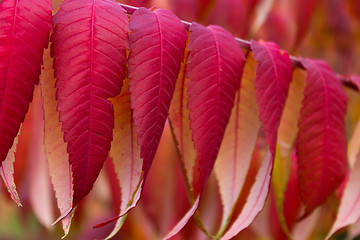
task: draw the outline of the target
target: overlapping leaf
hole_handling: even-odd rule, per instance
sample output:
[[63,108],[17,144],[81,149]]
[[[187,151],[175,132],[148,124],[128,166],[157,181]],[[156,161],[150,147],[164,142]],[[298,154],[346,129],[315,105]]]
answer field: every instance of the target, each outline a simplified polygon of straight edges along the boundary
[[302,199],[306,207],[306,214],[310,213],[318,206],[324,202],[327,198],[340,184],[344,178],[347,169],[346,148],[345,129],[344,118],[346,110],[346,103],[347,99],[344,93],[341,85],[329,65],[325,61],[316,60],[302,59],[303,64],[307,70],[306,86],[304,92],[303,104],[299,121],[299,129],[297,151],[299,158],[300,190]]
[[169,122],[174,140],[176,144],[182,172],[185,182],[189,199],[192,206],[184,216],[169,232],[163,239],[169,239],[180,231],[194,214],[198,207],[200,202],[199,195],[196,199],[192,191],[193,175],[196,157],[196,151],[192,139],[192,132],[190,128],[189,109],[187,108],[188,100],[187,92],[188,86],[188,79],[186,76],[186,72],[187,64],[186,60],[188,56],[188,50],[186,47],[184,59],[176,83],[174,94],[169,110]]
[[186,61],[188,53],[188,49],[186,49],[184,60],[181,66],[181,69],[177,80],[173,97],[170,107],[169,112],[169,121],[173,135],[175,139],[179,153],[180,161],[183,172],[186,182],[188,188],[191,189],[191,185],[193,181],[193,170],[195,163],[196,155],[196,151],[192,139],[192,132],[190,126],[189,109],[187,108],[188,100],[187,92],[188,86],[188,79],[186,76],[186,71],[187,65]]
[[45,49],[44,56],[44,60],[43,71],[40,77],[41,95],[42,93],[45,125],[44,126],[44,136],[45,152],[52,184],[54,189],[58,207],[61,215],[59,219],[61,219],[65,236],[69,233],[72,214],[68,214],[72,207],[73,194],[72,175],[68,159],[68,154],[66,148],[66,144],[63,140],[63,134],[61,131],[61,124],[59,121],[59,114],[56,108],[58,102],[55,97],[56,93],[54,73],[52,66],[53,59],[50,56],[50,51]]
[[29,179],[31,179],[28,184],[29,194],[29,201],[35,215],[39,221],[44,227],[49,228],[54,220],[53,208],[52,193],[49,174],[46,159],[44,141],[44,123],[42,103],[40,87],[36,86],[34,93],[34,98],[29,108],[29,112],[32,116],[30,120],[31,130],[31,134],[29,140],[29,148],[28,161],[29,165],[28,169],[29,175]]
[[284,51],[280,51],[277,45],[272,42],[257,42],[252,40],[250,44],[257,62],[255,83],[257,103],[259,107],[259,117],[266,134],[266,140],[270,150],[274,158],[277,139],[277,131],[279,126],[282,113],[288,93],[289,86],[292,76],[292,65],[288,54]]
[[113,0],[96,1],[68,0],[63,2],[54,18],[55,30],[52,36],[52,53],[54,57],[55,74],[57,79],[56,83],[57,91],[56,96],[59,101],[58,108],[63,131],[73,175],[73,207],[77,204],[91,189],[107,156],[112,139],[112,133],[114,125],[113,106],[106,98],[114,97],[119,94],[125,74],[126,54],[126,48],[128,44],[128,19],[122,8]]
[[32,98],[35,84],[39,81],[40,70],[42,59],[43,49],[48,46],[49,31],[51,30],[52,24],[51,20],[52,14],[51,1],[47,0],[31,1],[25,1],[7,0],[0,3],[0,103],[0,163],[5,159],[10,148],[12,147],[14,139],[17,135],[21,124],[28,110],[29,104]]
[[337,214],[336,219],[327,237],[327,239],[337,231],[343,227],[355,223],[359,219],[360,215],[360,190],[359,186],[360,178],[360,156],[359,154],[355,163],[354,167],[351,172],[345,188]]
[[138,137],[138,143],[141,147],[140,155],[143,160],[143,164],[144,176],[146,176],[157,149],[168,113],[170,102],[174,92],[175,84],[180,68],[181,62],[183,59],[186,42],[186,32],[184,26],[176,16],[170,11],[161,9],[153,11],[148,10],[143,7],[133,13],[130,23],[131,32],[130,37],[130,50],[128,70],[128,75],[130,79],[130,83],[129,88],[131,100],[131,107],[134,111],[133,113],[136,130]]
[[234,207],[238,199],[245,182],[246,178],[251,162],[252,156],[256,143],[260,127],[260,122],[258,119],[258,108],[256,103],[254,82],[255,78],[255,70],[256,62],[251,52],[246,61],[243,75],[241,81],[241,87],[236,96],[235,103],[225,134],[214,170],[218,181],[223,205],[223,217],[221,227],[225,228],[230,221]]
[[187,75],[189,77],[188,86],[188,107],[190,111],[190,125],[192,130],[194,143],[197,153],[197,158],[198,172],[199,176],[195,186],[195,190],[201,193],[203,190],[216,160],[235,99],[235,94],[239,87],[240,79],[244,60],[243,53],[232,35],[219,26],[213,26],[205,27],[197,23],[193,23],[190,28],[189,49],[190,52],[188,60]]
[[[293,162],[291,157],[294,144],[298,131],[298,119],[300,115],[301,104],[303,99],[303,92],[305,85],[306,74],[304,70],[295,68],[293,72],[293,77],[289,87],[289,93],[285,104],[278,131],[278,147],[276,152],[273,172],[272,177],[272,184],[275,201],[276,203],[279,220],[284,232],[290,235],[289,230],[289,221],[286,221],[285,211],[284,213],[285,201],[285,191],[295,191],[294,187],[290,185],[289,175],[293,168],[290,163]],[[290,213],[296,211],[294,208]],[[295,198],[297,196],[290,196]],[[297,170],[297,163],[296,168]]]
[[18,206],[22,206],[19,196],[17,192],[14,177],[14,165],[16,148],[18,141],[18,135],[14,140],[14,142],[12,148],[10,149],[6,158],[2,163],[1,167],[0,168],[0,175],[12,199]]
[[111,221],[117,219],[114,229],[107,238],[109,239],[117,233],[121,227],[126,217],[121,217],[134,207],[139,200],[142,189],[143,181],[142,164],[142,160],[140,157],[140,146],[136,143],[137,139],[135,127],[133,121],[133,116],[130,107],[130,95],[128,91],[129,79],[126,79],[121,93],[113,99],[111,101],[114,106],[115,125],[114,132],[114,138],[110,152],[117,179],[118,179],[121,192],[121,200],[119,217],[109,220]]
[[246,203],[243,207],[242,211],[237,217],[230,227],[221,239],[221,240],[225,240],[230,239],[235,236],[241,231],[250,225],[253,221],[259,212],[263,209],[265,202],[266,198],[268,194],[273,164],[271,153],[267,151],[267,153],[262,161],[259,169],[254,183],[247,198]]

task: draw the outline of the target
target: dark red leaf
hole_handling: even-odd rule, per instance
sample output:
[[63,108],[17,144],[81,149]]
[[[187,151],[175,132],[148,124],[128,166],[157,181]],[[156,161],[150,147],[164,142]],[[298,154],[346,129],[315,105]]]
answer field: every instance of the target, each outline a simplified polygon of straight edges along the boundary
[[218,154],[227,124],[229,120],[232,108],[234,104],[235,94],[238,89],[244,61],[244,56],[239,46],[232,35],[219,26],[213,26],[205,27],[197,23],[193,23],[190,28],[189,49],[190,52],[188,60],[187,76],[189,77],[188,88],[188,107],[190,111],[190,126],[192,130],[194,143],[197,153],[198,168],[199,174],[198,190],[202,192],[213,167]]
[[12,147],[14,139],[18,133],[20,125],[23,121],[28,110],[29,104],[32,99],[34,87],[38,82],[41,69],[43,51],[48,45],[49,32],[52,26],[51,18],[52,14],[51,0],[27,1],[5,0],[0,5],[0,105],[0,163],[5,159],[10,148]]
[[305,85],[303,104],[299,121],[299,129],[297,151],[299,158],[300,190],[302,199],[306,207],[306,214],[311,213],[314,209],[325,201],[329,195],[335,191],[345,177],[347,167],[345,129],[344,119],[346,111],[346,107],[347,98],[338,79],[332,69],[326,62],[318,60],[302,59],[300,60],[307,70],[306,87]]
[[266,134],[266,141],[274,158],[277,139],[277,133],[288,92],[289,86],[292,76],[292,65],[288,54],[284,51],[280,51],[279,47],[274,42],[257,42],[252,40],[250,44],[257,62],[255,83],[257,103],[259,107],[259,117]]
[[129,30],[128,19],[123,9],[113,0],[94,1],[86,0],[65,0],[54,18],[55,31],[52,37],[52,53],[54,57],[55,74],[57,78],[56,84],[57,90],[58,108],[63,131],[73,175],[74,193],[73,206],[77,205],[82,198],[86,196],[92,187],[108,154],[112,138],[112,133],[114,125],[114,116],[112,104],[107,99],[120,93],[122,82],[125,76],[126,50],[128,43],[128,34]]
[[140,155],[143,160],[143,164],[144,176],[146,177],[157,149],[168,113],[170,102],[172,98],[178,73],[183,59],[186,42],[186,32],[184,26],[176,16],[170,11],[161,9],[153,11],[148,10],[144,8],[140,8],[131,16],[130,26],[132,30],[130,36],[130,50],[128,70],[128,75],[130,79],[131,108],[135,111],[133,113],[138,139],[138,143],[141,147]]

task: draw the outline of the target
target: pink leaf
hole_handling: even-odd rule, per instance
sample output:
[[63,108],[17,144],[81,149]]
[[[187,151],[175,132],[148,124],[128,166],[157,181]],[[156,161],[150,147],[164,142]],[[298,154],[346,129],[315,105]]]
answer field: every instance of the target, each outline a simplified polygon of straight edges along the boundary
[[225,240],[230,239],[238,234],[242,230],[249,226],[257,215],[263,208],[265,203],[266,198],[268,194],[272,168],[273,164],[272,158],[270,152],[268,152],[261,163],[261,166],[258,172],[254,183],[247,198],[246,204],[244,206],[241,212],[234,222],[230,228],[224,235],[220,240]]
[[128,91],[129,79],[126,77],[121,93],[113,99],[110,100],[114,106],[115,123],[114,134],[114,138],[110,152],[110,155],[112,159],[114,168],[121,192],[121,200],[119,216],[105,222],[101,225],[117,220],[113,231],[108,235],[107,239],[109,239],[115,235],[120,229],[125,219],[124,215],[136,205],[140,197],[143,185],[142,159],[140,157],[140,147],[137,143],[136,129],[132,120],[133,116],[130,107],[130,95]]
[[274,157],[277,139],[277,133],[282,113],[288,93],[289,86],[292,76],[292,65],[289,56],[286,51],[281,51],[275,43],[271,42],[257,42],[252,40],[250,44],[257,62],[255,83],[256,93],[256,97],[259,108],[259,117],[266,134],[266,140],[271,152]]
[[30,124],[31,124],[31,133],[29,141],[29,152],[28,159],[29,165],[28,169],[29,175],[29,201],[35,215],[41,224],[45,227],[49,228],[54,220],[53,212],[52,191],[50,183],[50,178],[46,161],[44,142],[44,122],[42,105],[42,101],[40,93],[40,87],[36,86],[34,93],[34,98],[31,104],[29,112],[31,112],[32,116]]
[[360,218],[360,155],[358,154],[354,167],[351,171],[343,195],[341,199],[340,205],[338,209],[336,219],[327,237],[327,239],[331,237],[335,232],[344,227],[348,225],[353,224]]
[[356,88],[357,86],[358,91],[360,91],[360,76],[351,76],[350,80],[354,85],[355,83]]
[[0,97],[0,163],[5,159],[10,148],[12,147],[14,139],[17,135],[21,124],[23,122],[31,100],[33,95],[34,86],[38,83],[41,68],[43,49],[48,46],[49,31],[51,30],[52,24],[51,20],[52,14],[51,0],[29,1],[5,0],[0,5]]
[[6,158],[2,163],[1,167],[0,168],[0,175],[10,195],[13,200],[19,207],[22,206],[17,192],[15,183],[14,178],[14,168],[15,156],[16,148],[18,141],[18,135],[14,140],[14,142],[12,148],[10,149]]
[[73,206],[77,205],[82,198],[86,196],[91,189],[101,169],[110,149],[114,124],[113,108],[108,98],[113,97],[120,93],[125,73],[126,55],[126,48],[128,44],[128,18],[122,8],[114,0],[106,0],[102,1],[96,0],[65,0],[54,18],[55,31],[52,37],[52,52],[54,59],[57,93],[56,97],[59,101],[58,108],[63,131],[73,175]]
[[169,239],[174,236],[185,226],[189,219],[193,216],[199,205],[200,200],[200,196],[198,196],[194,202],[194,203],[192,206],[184,216],[170,231],[163,239]]
[[172,133],[176,143],[183,174],[187,183],[188,192],[191,192],[191,185],[193,181],[193,169],[195,164],[196,154],[192,138],[192,132],[190,128],[189,109],[187,108],[188,100],[187,92],[188,86],[188,79],[185,74],[187,66],[186,60],[188,53],[188,49],[186,49],[186,53],[181,68],[176,84],[174,94],[171,103],[169,111],[169,121]]
[[240,90],[237,94],[234,107],[225,134],[220,150],[218,158],[214,168],[220,190],[223,206],[223,217],[221,227],[226,226],[230,221],[234,207],[238,199],[245,182],[250,165],[253,153],[256,143],[260,127],[260,122],[258,119],[258,108],[256,103],[254,83],[255,77],[255,70],[256,62],[251,52],[246,61],[241,82],[241,86]]
[[299,129],[297,151],[299,158],[300,190],[302,199],[306,207],[306,214],[311,213],[314,209],[325,201],[329,195],[335,191],[345,177],[347,168],[346,149],[345,128],[344,119],[346,111],[346,104],[347,98],[340,83],[329,65],[324,61],[305,59],[300,59],[307,70],[306,87],[305,85],[303,104],[299,121]]
[[188,107],[190,111],[190,124],[193,134],[193,138],[197,154],[199,180],[195,189],[202,193],[212,169],[220,147],[231,112],[234,102],[236,92],[239,87],[240,80],[244,59],[242,51],[232,35],[219,26],[213,26],[205,27],[197,23],[193,23],[190,28],[189,48],[190,54],[188,60],[187,76],[189,77],[188,88]]
[[55,97],[56,93],[54,73],[52,66],[53,60],[50,56],[50,52],[48,48],[44,53],[44,60],[43,71],[40,77],[40,83],[43,102],[44,118],[45,122],[44,129],[44,134],[45,152],[48,165],[50,178],[55,191],[55,195],[57,200],[57,204],[61,215],[58,220],[62,219],[62,223],[65,236],[69,233],[69,229],[70,227],[72,214],[68,214],[72,207],[73,193],[72,178],[70,166],[68,160],[68,154],[66,148],[66,144],[63,140],[63,134],[61,131],[61,124],[59,121],[59,114],[56,108],[58,102]]
[[140,8],[131,16],[130,26],[132,30],[130,36],[130,50],[128,70],[128,75],[130,79],[130,84],[129,88],[135,124],[138,137],[138,143],[141,147],[140,156],[143,160],[144,177],[146,177],[157,149],[167,116],[181,62],[183,58],[186,41],[186,32],[184,26],[176,16],[170,11],[160,9],[153,12],[144,8]]

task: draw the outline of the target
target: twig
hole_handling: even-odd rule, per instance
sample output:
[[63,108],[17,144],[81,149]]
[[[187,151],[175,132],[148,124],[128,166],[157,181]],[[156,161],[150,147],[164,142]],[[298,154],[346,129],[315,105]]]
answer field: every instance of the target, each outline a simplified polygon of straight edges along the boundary
[[[359,91],[358,87],[353,83],[349,77],[341,75],[342,74],[337,74],[336,76],[343,85],[353,89],[357,91]],[[235,37],[235,39],[239,44],[242,49],[246,50],[251,51],[251,46],[250,41],[249,41]],[[298,68],[305,69],[303,65],[300,60],[296,57],[294,56],[290,56],[290,60],[291,60],[293,66]],[[119,3],[126,12],[131,15],[135,11],[139,8],[137,7],[136,7],[120,3]],[[181,21],[184,25],[186,30],[189,30],[191,23],[181,20]]]

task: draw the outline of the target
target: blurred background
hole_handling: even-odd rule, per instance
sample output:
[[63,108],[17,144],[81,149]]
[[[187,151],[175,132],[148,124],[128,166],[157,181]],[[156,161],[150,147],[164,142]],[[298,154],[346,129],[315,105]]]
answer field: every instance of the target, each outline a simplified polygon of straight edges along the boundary
[[[222,26],[235,36],[248,40],[253,39],[258,40],[273,41],[292,55],[326,60],[336,72],[345,75],[360,75],[360,0],[127,0],[118,1],[133,6],[153,7],[170,9],[182,20],[190,22],[195,21],[204,25],[215,24]],[[59,214],[47,171],[46,162],[39,158],[35,161],[31,155],[33,148],[34,129],[40,130],[33,116],[41,109],[40,93],[36,93],[30,110],[22,127],[15,164],[15,180],[23,207],[19,208],[12,201],[3,185],[0,194],[0,239],[60,239],[63,235],[61,225],[51,226]],[[141,199],[137,207],[130,212],[122,229],[113,239],[159,239],[171,229],[189,208],[184,181],[182,176],[169,126],[166,126],[160,145],[145,185]],[[75,214],[68,239],[102,239],[113,229],[113,224],[94,230],[92,226],[115,216],[119,209],[119,192],[116,178],[111,161],[107,161],[92,191],[79,205]],[[235,239],[286,239],[278,222],[274,210],[274,202],[270,194],[264,210],[250,227],[238,235]],[[216,181],[213,175],[209,181],[200,208],[200,212],[207,229],[211,232],[216,231],[221,219],[221,203]],[[330,201],[304,226],[298,226],[298,239],[321,239],[329,228],[337,211],[331,208],[337,204]],[[172,239],[208,239],[191,219],[184,229]],[[360,223],[335,235],[333,239],[353,239],[360,231]],[[353,97],[350,103],[352,110],[359,106],[358,93],[347,90],[348,95]],[[359,115],[359,111],[348,114],[347,122],[350,130]],[[53,0],[54,14],[62,1]]]

